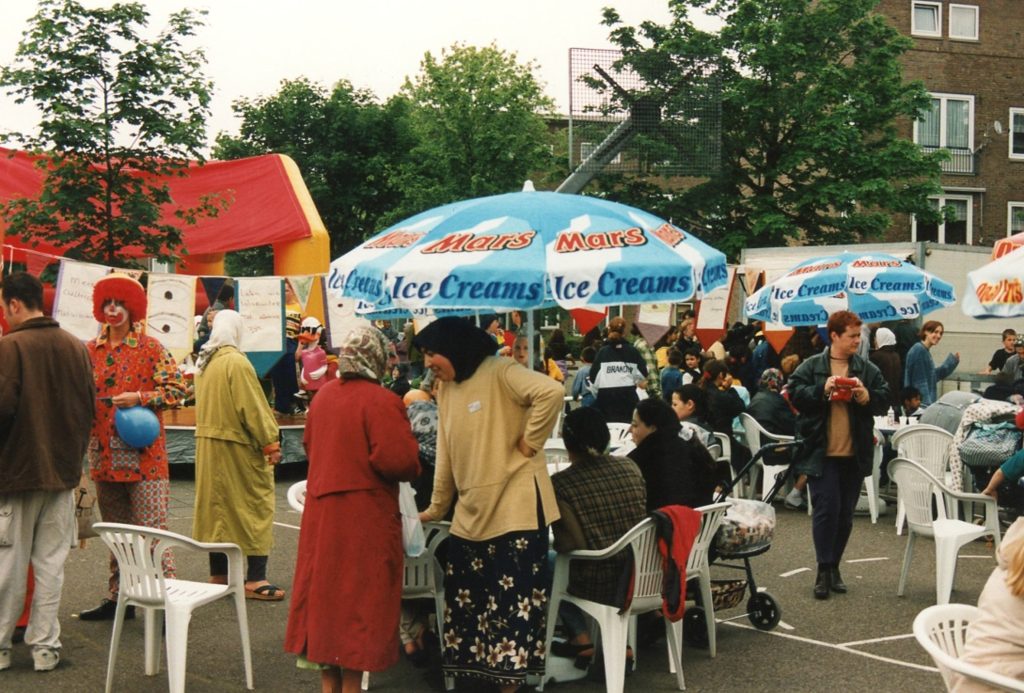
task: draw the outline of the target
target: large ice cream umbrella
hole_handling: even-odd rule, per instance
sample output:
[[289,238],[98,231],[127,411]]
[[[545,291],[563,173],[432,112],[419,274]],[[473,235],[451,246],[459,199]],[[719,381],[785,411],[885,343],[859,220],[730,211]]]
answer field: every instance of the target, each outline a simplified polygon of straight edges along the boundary
[[744,313],[749,318],[792,326],[826,324],[830,314],[839,310],[850,310],[867,322],[878,322],[908,318],[912,319],[953,303],[955,299],[952,285],[906,261],[887,254],[844,252],[836,255],[816,258],[802,262],[783,276],[767,284],[749,297],[744,304]]
[[1021,247],[967,274],[967,288],[961,306],[965,314],[978,318],[993,317],[1018,317],[1024,314],[1024,247]]
[[415,311],[530,309],[556,305],[569,309],[690,300],[726,282],[726,257],[689,233],[640,209],[594,197],[548,192],[525,191],[461,201],[426,211],[393,225],[331,263],[328,289],[364,302],[363,311],[373,313],[390,310]]

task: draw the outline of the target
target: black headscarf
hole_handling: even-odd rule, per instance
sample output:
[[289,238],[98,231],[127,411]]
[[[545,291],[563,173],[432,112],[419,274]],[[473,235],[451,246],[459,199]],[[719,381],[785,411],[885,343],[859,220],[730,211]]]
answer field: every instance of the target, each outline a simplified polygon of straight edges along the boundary
[[494,355],[497,349],[497,345],[491,336],[462,318],[454,317],[444,317],[431,323],[416,335],[413,341],[414,345],[422,351],[428,351],[442,355],[452,362],[455,372],[455,382],[461,382],[471,377],[486,357]]

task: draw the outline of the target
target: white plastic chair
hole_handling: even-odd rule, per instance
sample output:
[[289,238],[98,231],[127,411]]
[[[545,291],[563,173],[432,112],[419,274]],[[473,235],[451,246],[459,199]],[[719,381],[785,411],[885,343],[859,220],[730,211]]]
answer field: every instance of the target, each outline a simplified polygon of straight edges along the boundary
[[876,428],[873,433],[874,439],[874,443],[872,473],[864,479],[865,488],[868,501],[870,515],[872,524],[877,524],[879,513],[879,493],[881,465],[883,459],[884,449],[884,435]]
[[[245,602],[242,550],[233,543],[203,543],[169,531],[124,524],[100,522],[92,526],[112,551],[118,563],[120,574],[120,584],[111,640],[105,689],[107,693],[111,691],[126,606],[132,605],[145,609],[145,671],[147,675],[156,675],[159,670],[159,621],[155,616],[154,610],[163,610],[166,617],[166,633],[165,640],[170,693],[184,693],[185,682],[188,630],[192,610],[224,597],[233,597],[238,618],[243,654],[247,688],[253,690],[253,677],[249,634]],[[162,569],[162,555],[172,547],[227,555],[228,565],[227,585],[165,578]]]
[[[655,528],[652,518],[646,518],[632,528],[610,547],[602,550],[581,550],[557,555],[545,637],[545,649],[549,652],[560,602],[567,601],[574,604],[595,620],[599,628],[605,672],[606,690],[610,693],[622,693],[624,684],[626,649],[631,618],[635,615],[660,610],[662,606],[662,559],[657,547]],[[628,610],[620,614],[618,608],[577,597],[568,593],[569,568],[572,561],[585,560],[600,560],[614,556],[624,550],[631,550],[634,556],[632,601]],[[666,621],[666,637],[669,643],[669,657],[676,673],[678,690],[686,690],[682,668],[680,632]],[[545,675],[537,689],[542,690],[547,677]]]
[[[756,454],[764,445],[780,442],[790,442],[794,440],[794,436],[770,433],[747,412],[738,414],[746,436],[747,444],[752,454]],[[789,465],[770,465],[764,464],[763,459],[755,465],[761,468],[762,491],[760,497],[765,498],[775,483],[778,474],[787,470]],[[754,480],[751,478],[751,496],[753,497]]]
[[[998,511],[995,499],[982,495],[950,491],[922,466],[910,460],[896,457],[890,464],[890,472],[898,487],[898,498],[905,506],[908,531],[907,544],[897,594],[903,596],[912,556],[914,542],[918,535],[933,537],[935,541],[936,559],[936,603],[947,604],[952,590],[958,552],[965,544],[992,533],[996,550],[1000,542]],[[982,526],[947,517],[947,503],[959,500],[975,501],[984,505],[986,512],[986,525]],[[932,519],[932,501],[934,497],[937,517]]]
[[[890,437],[890,444],[898,456],[919,463],[937,479],[943,480],[948,485],[947,474],[949,459],[949,449],[954,436],[946,430],[935,425],[916,423],[899,429]],[[905,520],[905,510],[898,500],[896,518],[896,530],[898,535],[902,533]]]
[[962,661],[968,627],[980,612],[976,606],[963,604],[944,604],[927,607],[916,616],[913,623],[913,632],[917,641],[933,659],[943,677],[947,690],[951,690],[952,672],[997,690],[1019,692],[1024,691],[1024,682]]
[[[426,598],[433,600],[437,626],[440,631],[444,623],[444,597],[443,570],[435,555],[438,547],[449,535],[450,522],[426,522],[423,527],[426,538],[426,549],[419,557],[406,556],[404,560],[402,600]],[[445,690],[454,690],[454,677],[445,676]],[[364,671],[363,690],[368,690],[369,673]]]
[[615,422],[610,422],[607,424],[610,435],[610,449],[613,451],[625,444],[632,444],[631,429],[631,425],[627,423]]
[[306,491],[306,479],[293,484],[288,488],[287,495],[287,500],[291,508],[301,514],[304,510]]
[[[719,432],[713,432],[713,435],[717,442],[720,449],[720,456],[715,458],[715,462],[726,461],[729,465],[729,470],[731,478],[733,479],[732,496],[736,498],[744,497],[746,493],[744,481],[742,477],[736,477],[732,464],[731,435]],[[751,494],[754,487],[752,482],[751,487]]]
[[548,472],[552,475],[570,466],[569,456],[562,439],[558,438],[552,438],[545,442],[544,450]]
[[[716,655],[716,625],[711,587],[709,552],[711,544],[732,502],[726,501],[695,508],[702,515],[700,528],[691,548],[686,567],[687,580],[697,579],[700,590],[708,640],[709,654],[713,659]],[[678,642],[683,642],[683,620],[670,624],[676,630]],[[669,653],[670,672],[674,674],[672,653]]]

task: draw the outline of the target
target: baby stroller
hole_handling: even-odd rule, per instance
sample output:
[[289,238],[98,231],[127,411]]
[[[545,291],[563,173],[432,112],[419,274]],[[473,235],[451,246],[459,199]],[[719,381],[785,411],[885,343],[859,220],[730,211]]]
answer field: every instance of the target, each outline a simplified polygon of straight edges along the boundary
[[[711,547],[710,558],[712,565],[744,571],[746,579],[734,580],[711,580],[715,611],[737,607],[747,592],[746,612],[729,620],[745,617],[759,630],[771,630],[777,626],[781,618],[781,609],[774,597],[764,590],[759,592],[749,560],[770,550],[775,526],[775,514],[770,502],[786,482],[791,468],[787,467],[785,471],[778,474],[773,486],[761,501],[735,499]],[[767,453],[788,449],[793,457],[803,442],[798,440],[787,442],[775,442],[765,445],[756,452],[732,481],[724,486],[714,502],[723,502],[739,479],[744,478]],[[705,609],[700,604],[686,609],[684,616],[684,640],[694,647],[708,647]]]

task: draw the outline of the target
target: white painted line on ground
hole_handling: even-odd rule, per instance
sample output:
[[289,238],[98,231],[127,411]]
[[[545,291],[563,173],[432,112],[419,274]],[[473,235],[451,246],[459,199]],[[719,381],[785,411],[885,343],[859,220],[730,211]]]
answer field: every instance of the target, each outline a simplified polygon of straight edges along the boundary
[[844,652],[887,663],[923,671],[938,673],[938,668],[894,659],[859,650],[844,646],[795,635],[770,631],[761,631],[750,625],[733,622],[725,622],[731,626],[757,632],[769,636],[784,638],[808,644],[815,645]]
[[301,530],[299,526],[288,524],[274,521],[273,524],[277,526],[293,529],[297,530]]
[[906,639],[912,638],[914,637],[913,633],[890,636],[848,642],[844,643],[840,643],[840,647],[851,647],[859,645]]
[[779,575],[779,577],[786,578],[804,572],[810,572],[811,569],[807,567],[798,568],[793,570],[788,571]]
[[968,555],[960,554],[957,558],[980,559],[992,559],[995,558],[991,555]]
[[870,558],[854,559],[844,561],[847,563],[856,563],[873,562],[889,560],[891,559],[888,557],[872,557]]

